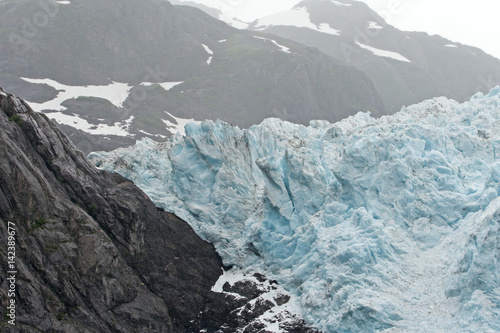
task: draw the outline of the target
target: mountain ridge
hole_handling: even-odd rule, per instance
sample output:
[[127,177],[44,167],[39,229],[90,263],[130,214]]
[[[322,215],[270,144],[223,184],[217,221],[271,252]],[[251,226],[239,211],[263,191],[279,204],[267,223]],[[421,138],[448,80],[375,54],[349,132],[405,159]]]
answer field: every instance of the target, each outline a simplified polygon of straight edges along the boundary
[[[68,4],[57,4],[58,13],[51,18],[35,3],[6,0],[1,3],[0,40],[5,47],[1,49],[0,85],[32,102],[38,102],[37,108],[41,110],[56,99],[63,89],[67,96],[57,110],[47,113],[59,122],[81,149],[87,152],[113,144],[125,146],[145,136],[162,142],[175,131],[165,123],[176,123],[175,118],[202,120],[219,118],[244,127],[248,127],[272,115],[304,123],[314,118],[340,119],[360,109],[370,110],[375,114],[384,114],[385,108],[369,79],[357,69],[338,62],[314,49],[285,40],[255,32],[237,30],[195,8],[184,6],[174,6],[165,1],[148,0],[140,4],[131,0],[116,1],[73,0]],[[118,105],[94,93],[84,86],[98,86],[103,89],[116,89],[123,97]],[[47,23],[27,38],[24,24],[34,24],[31,15],[47,16]],[[109,135],[94,135],[92,127],[112,123],[116,129],[125,128],[127,133],[122,136],[113,135],[113,129],[108,129]],[[25,52],[16,52],[16,45],[8,39],[14,35],[25,38],[27,47]],[[164,88],[163,84],[174,82],[178,85]]]

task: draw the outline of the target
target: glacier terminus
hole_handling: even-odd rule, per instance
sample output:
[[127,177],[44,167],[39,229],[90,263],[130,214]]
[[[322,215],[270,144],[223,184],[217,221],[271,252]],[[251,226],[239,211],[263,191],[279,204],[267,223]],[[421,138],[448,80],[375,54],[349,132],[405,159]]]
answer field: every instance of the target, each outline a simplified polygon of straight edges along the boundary
[[241,129],[220,121],[185,125],[185,136],[178,134],[163,144],[147,139],[139,140],[134,147],[90,154],[89,159],[100,168],[119,173],[132,181],[148,194],[156,205],[185,219],[202,238],[214,244],[225,265],[249,272],[261,272],[276,280],[289,292],[301,315],[308,323],[325,332],[500,332],[500,86],[485,94],[479,93],[463,104],[441,97],[404,108],[394,115],[375,118],[362,112],[336,123],[312,121],[309,126],[298,125],[276,119],[269,119],[248,129]]

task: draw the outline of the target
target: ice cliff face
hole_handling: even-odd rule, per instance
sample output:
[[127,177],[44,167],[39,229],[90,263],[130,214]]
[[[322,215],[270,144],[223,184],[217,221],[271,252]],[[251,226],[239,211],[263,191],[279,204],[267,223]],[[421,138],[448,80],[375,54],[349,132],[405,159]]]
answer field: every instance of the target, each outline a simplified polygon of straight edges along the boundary
[[202,238],[214,243],[225,264],[238,266],[250,271],[262,271],[278,281],[294,295],[305,319],[326,332],[395,331],[418,332],[500,332],[500,197],[500,88],[495,88],[487,95],[478,94],[463,105],[444,98],[433,99],[404,109],[395,115],[374,119],[364,112],[334,124],[318,120],[305,127],[271,118],[245,131],[222,122],[186,125],[186,136],[177,136],[161,145],[145,139],[131,149],[122,149],[108,153],[94,153],[88,157],[101,168],[119,173],[132,180],[148,194],[156,204],[188,221]]

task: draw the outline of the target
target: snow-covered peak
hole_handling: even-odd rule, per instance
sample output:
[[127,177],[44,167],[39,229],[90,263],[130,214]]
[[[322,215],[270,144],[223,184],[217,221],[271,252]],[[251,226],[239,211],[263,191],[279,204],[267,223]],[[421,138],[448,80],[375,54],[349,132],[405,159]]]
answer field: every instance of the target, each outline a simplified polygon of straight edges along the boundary
[[326,332],[500,332],[500,263],[500,88],[496,87],[488,95],[478,94],[463,105],[442,97],[405,108],[395,115],[374,119],[367,113],[361,113],[334,124],[324,121],[314,121],[307,127],[271,118],[245,131],[220,121],[186,125],[186,137],[177,136],[162,144],[143,139],[135,147],[107,153],[93,153],[89,157],[97,166],[120,173],[141,187],[157,205],[185,219],[202,238],[214,243],[225,264],[238,266],[248,272],[258,271],[277,281],[296,299],[306,321]]

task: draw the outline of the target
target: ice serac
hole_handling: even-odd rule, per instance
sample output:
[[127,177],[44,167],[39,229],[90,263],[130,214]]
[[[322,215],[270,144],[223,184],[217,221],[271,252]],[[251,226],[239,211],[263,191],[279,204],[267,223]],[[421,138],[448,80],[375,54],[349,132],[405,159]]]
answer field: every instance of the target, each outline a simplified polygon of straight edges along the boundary
[[295,297],[306,320],[325,332],[400,332],[493,332],[500,331],[500,197],[500,88],[496,87],[486,95],[479,93],[463,104],[444,98],[436,98],[403,109],[395,115],[375,119],[365,112],[336,123],[313,121],[308,128],[271,118],[245,131],[219,121],[186,125],[186,136],[176,136],[161,145],[145,139],[132,148],[89,155],[90,159],[101,168],[117,172],[134,181],[160,206],[175,213],[189,222],[202,238],[214,243],[225,264],[238,266],[249,271],[261,271],[275,279]]

